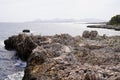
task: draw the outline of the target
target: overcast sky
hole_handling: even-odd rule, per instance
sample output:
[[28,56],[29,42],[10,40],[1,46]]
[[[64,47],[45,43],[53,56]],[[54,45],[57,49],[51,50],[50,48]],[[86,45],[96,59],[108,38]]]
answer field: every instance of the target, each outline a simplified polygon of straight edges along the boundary
[[48,19],[61,18],[65,18],[69,19],[72,18],[77,19],[92,18],[96,18],[105,20],[109,20],[110,18],[111,17],[117,14],[120,14],[120,0],[0,0],[0,22],[18,22],[31,21],[37,19],[44,19],[42,20]]

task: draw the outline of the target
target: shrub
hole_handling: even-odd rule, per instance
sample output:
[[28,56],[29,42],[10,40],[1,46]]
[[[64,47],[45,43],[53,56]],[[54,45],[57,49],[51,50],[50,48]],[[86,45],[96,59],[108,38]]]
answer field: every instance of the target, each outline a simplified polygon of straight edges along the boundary
[[115,15],[117,16],[113,16],[109,22],[106,24],[111,25],[120,25],[120,15]]

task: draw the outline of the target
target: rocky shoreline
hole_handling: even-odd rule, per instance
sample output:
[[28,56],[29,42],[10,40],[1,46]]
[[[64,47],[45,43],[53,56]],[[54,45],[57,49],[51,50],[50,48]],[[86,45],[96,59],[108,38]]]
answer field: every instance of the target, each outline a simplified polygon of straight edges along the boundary
[[86,27],[91,28],[102,28],[109,29],[113,29],[117,31],[120,31],[120,27],[116,26],[108,25],[90,25]]
[[84,31],[82,37],[81,36],[77,36],[73,37],[71,35],[67,34],[63,34],[51,36],[45,36],[29,34],[22,33],[22,34],[15,35],[10,37],[6,40],[4,41],[5,47],[8,50],[15,50],[17,51],[16,56],[17,56],[21,59],[27,62],[27,65],[24,72],[25,72],[23,79],[24,80],[120,80],[120,36],[114,36],[108,37],[104,35],[103,36],[99,36],[97,31],[93,31],[89,32],[90,31]]

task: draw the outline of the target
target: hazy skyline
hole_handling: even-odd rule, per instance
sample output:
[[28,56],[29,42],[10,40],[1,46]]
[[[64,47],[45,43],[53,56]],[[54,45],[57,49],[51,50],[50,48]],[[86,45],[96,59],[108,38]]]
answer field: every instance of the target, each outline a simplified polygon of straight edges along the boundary
[[108,20],[113,16],[117,14],[120,14],[120,0],[0,0],[0,22],[19,22],[30,21],[38,19],[44,19],[42,20],[49,19],[59,18],[66,19],[72,19],[70,18],[76,19],[93,18],[105,20]]

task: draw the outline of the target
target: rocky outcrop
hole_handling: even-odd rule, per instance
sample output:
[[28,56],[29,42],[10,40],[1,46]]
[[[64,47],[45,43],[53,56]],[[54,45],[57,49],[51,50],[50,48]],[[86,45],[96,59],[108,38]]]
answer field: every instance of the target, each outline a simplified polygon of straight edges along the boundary
[[90,37],[91,39],[95,39],[98,35],[98,32],[96,31],[91,31],[90,33]]
[[28,33],[30,33],[30,30],[28,29],[24,29],[23,32]]
[[28,58],[33,49],[37,46],[33,40],[32,41],[32,37],[25,34],[20,34],[17,36],[18,35],[10,37],[6,40],[4,41],[5,47],[7,50],[16,50],[17,52],[17,54],[15,54],[21,58],[21,59],[26,61]]
[[16,44],[16,36],[11,36],[13,37],[8,37],[10,38],[4,41],[5,47],[7,50],[14,50],[16,46],[15,42]]
[[82,35],[82,37],[87,38],[91,37],[90,36],[90,32],[88,31],[84,31]]
[[84,31],[82,35],[82,37],[87,38],[94,39],[98,36],[98,32],[96,31],[90,31],[92,32],[88,31]]
[[116,46],[116,47],[112,49],[116,52],[120,52],[120,46]]
[[24,80],[119,80],[120,76],[120,56],[119,52],[120,38],[119,36],[111,37],[104,38],[103,36],[98,36],[101,37],[96,39],[96,38],[98,35],[99,34],[95,31],[90,31],[92,32],[85,32],[83,33],[85,37],[84,38],[79,36],[73,37],[68,34],[64,34],[51,36],[41,36],[39,35],[35,36],[31,34],[21,34],[14,36],[10,37],[4,42],[5,44],[5,48],[9,50],[13,49],[17,51],[17,53],[16,53],[22,60],[26,60],[27,61],[27,65],[24,72],[25,72],[23,79]]
[[117,31],[120,31],[120,25],[89,25],[86,27],[93,28],[100,28],[109,29],[113,29]]

